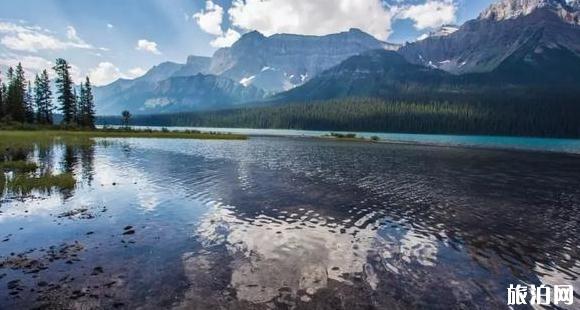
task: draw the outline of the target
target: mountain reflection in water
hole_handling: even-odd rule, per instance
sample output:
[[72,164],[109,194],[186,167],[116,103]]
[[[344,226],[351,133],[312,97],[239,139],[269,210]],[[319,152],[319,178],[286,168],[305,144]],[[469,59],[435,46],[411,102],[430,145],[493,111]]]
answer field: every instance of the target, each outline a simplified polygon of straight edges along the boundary
[[[78,187],[70,193],[36,194],[21,200],[5,197],[0,208],[0,237],[11,236],[0,245],[0,287],[19,279],[19,290],[0,291],[0,308],[57,305],[73,308],[92,307],[236,309],[296,308],[300,309],[419,308],[506,308],[506,290],[510,283],[549,284],[571,284],[580,289],[580,177],[580,157],[573,155],[385,144],[355,143],[293,138],[253,138],[247,141],[199,141],[122,139],[78,150],[73,147],[54,147],[43,155],[27,155],[47,162],[44,166],[76,172]],[[43,262],[47,246],[76,243],[82,245],[71,264],[54,259],[37,272],[11,262],[11,253]],[[82,207],[89,216],[61,217],[57,215]],[[66,275],[74,280],[58,282]]]

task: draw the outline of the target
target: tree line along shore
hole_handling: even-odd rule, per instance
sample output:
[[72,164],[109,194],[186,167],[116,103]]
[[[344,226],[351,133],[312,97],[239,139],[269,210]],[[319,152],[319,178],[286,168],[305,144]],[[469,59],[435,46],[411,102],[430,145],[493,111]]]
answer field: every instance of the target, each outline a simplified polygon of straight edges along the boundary
[[[37,140],[53,139],[56,135],[70,135],[100,137],[131,137],[213,139],[246,139],[245,135],[192,131],[170,131],[134,130],[127,125],[131,115],[129,111],[123,111],[121,115],[124,121],[125,126],[121,128],[97,129],[96,125],[95,106],[92,85],[88,76],[80,85],[75,85],[70,72],[71,67],[65,59],[57,58],[53,68],[54,74],[54,95],[48,70],[44,70],[39,74],[35,75],[33,81],[27,80],[21,62],[14,67],[9,67],[3,80],[0,73],[0,137],[7,139],[21,138],[25,136]],[[34,131],[27,133],[16,133],[22,131]]]

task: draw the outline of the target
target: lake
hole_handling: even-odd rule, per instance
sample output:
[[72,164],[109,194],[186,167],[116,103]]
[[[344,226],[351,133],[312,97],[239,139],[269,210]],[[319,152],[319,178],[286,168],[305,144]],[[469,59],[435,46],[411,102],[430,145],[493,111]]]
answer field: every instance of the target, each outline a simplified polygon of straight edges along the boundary
[[[98,139],[91,145],[56,144],[46,149],[37,148],[25,156],[51,171],[71,171],[78,182],[73,190],[28,193],[24,197],[5,192],[0,203],[0,309],[34,308],[111,309],[426,309],[507,309],[507,289],[510,284],[574,285],[576,293],[573,307],[579,305],[580,273],[580,157],[576,140],[539,140],[488,138],[509,148],[527,148],[548,152],[496,149],[485,142],[470,144],[481,149],[417,144],[349,142],[299,137],[272,137],[261,135],[242,141],[135,139]],[[463,137],[437,136],[439,145],[466,145]]]
[[[368,139],[376,136],[381,142],[396,143],[407,143],[427,145],[450,146],[502,149],[523,150],[553,152],[580,154],[580,139],[561,139],[529,137],[492,136],[460,135],[388,133],[374,132],[336,131],[293,130],[285,129],[269,129],[235,128],[191,127],[170,127],[171,130],[183,131],[186,130],[195,130],[205,132],[232,133],[253,136],[278,137],[318,137],[327,136],[333,133],[347,134],[351,133],[363,138]],[[162,130],[164,127],[154,126],[131,126],[132,128],[139,129]],[[121,128],[124,126],[107,126],[115,128]],[[97,126],[101,128],[104,126]]]

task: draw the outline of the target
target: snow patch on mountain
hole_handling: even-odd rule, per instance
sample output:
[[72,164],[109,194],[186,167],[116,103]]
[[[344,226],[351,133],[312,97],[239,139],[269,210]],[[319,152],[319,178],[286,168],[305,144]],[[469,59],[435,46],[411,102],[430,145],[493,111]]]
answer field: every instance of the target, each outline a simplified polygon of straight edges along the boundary
[[[147,109],[153,109],[167,106],[171,104],[171,100],[167,98],[149,98],[151,99],[147,99],[144,103],[144,108]],[[140,110],[144,110],[142,107]]]
[[454,33],[458,30],[459,30],[459,26],[455,25],[443,25],[438,29],[422,35],[417,38],[417,42],[428,38],[435,37],[444,37]]
[[246,87],[250,86],[255,78],[255,76],[249,76],[251,77],[246,77],[241,79],[239,83]]

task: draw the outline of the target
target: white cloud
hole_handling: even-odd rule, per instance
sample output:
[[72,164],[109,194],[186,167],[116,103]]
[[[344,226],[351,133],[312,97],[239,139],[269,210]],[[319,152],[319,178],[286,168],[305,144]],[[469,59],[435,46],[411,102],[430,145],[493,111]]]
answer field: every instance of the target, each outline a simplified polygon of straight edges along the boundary
[[238,40],[241,36],[237,31],[230,29],[229,28],[226,32],[221,35],[210,42],[211,46],[219,48],[224,47],[228,47],[230,46]]
[[194,19],[202,30],[212,35],[221,36],[223,33],[221,26],[223,20],[223,16],[224,12],[222,7],[216,4],[211,1],[206,1],[206,5],[205,9],[200,12],[194,14],[193,17]]
[[309,0],[295,0],[291,1],[281,0],[234,0],[231,7],[228,11],[232,25],[247,30],[257,30],[266,35],[270,35],[278,33],[289,33],[311,35],[324,35],[347,30],[351,28],[358,28],[382,40],[386,40],[391,33],[391,23],[393,12],[380,0],[319,0],[315,1]]
[[109,23],[106,25],[108,29],[113,29],[114,27],[114,25],[113,25]]
[[140,67],[136,67],[131,69],[126,73],[122,72],[117,66],[110,62],[101,62],[94,68],[90,70],[88,75],[92,83],[97,86],[107,85],[115,81],[120,78],[129,79],[133,79],[142,76],[148,71]]
[[0,67],[16,67],[20,63],[21,63],[27,75],[27,79],[32,79],[34,75],[46,69],[52,75],[52,70],[53,64],[52,62],[44,58],[36,56],[30,56],[10,55],[5,55],[0,55]]
[[69,40],[78,42],[81,41],[82,43],[82,40],[78,37],[76,29],[72,26],[68,26],[67,29],[67,37]]
[[456,19],[457,6],[455,4],[452,0],[442,0],[438,1],[432,0],[428,0],[425,4],[403,6],[397,10],[396,18],[405,19],[410,19],[414,21],[414,27],[419,30],[430,28],[436,28],[446,24],[454,23]]
[[74,83],[79,84],[83,82],[84,82],[86,76],[85,76],[81,73],[81,69],[77,66],[73,64],[69,63],[70,67],[71,67],[69,71],[69,72]]
[[[66,31],[67,40],[60,39],[48,31],[34,26],[22,25],[6,22],[0,22],[0,35],[2,35],[0,43],[10,49],[19,51],[36,52],[40,50],[62,50],[71,48],[88,49],[96,49],[93,46],[80,39],[75,28],[71,26],[67,27],[67,33]],[[107,50],[101,47],[100,50]]]
[[62,42],[55,38],[44,34],[36,33],[22,32],[2,37],[0,43],[8,48],[13,50],[33,52],[37,52],[38,50],[51,49],[65,49],[65,45]]
[[209,43],[211,46],[219,48],[224,47],[229,47],[241,37],[240,33],[232,28],[225,31],[222,30],[222,25],[224,12],[222,7],[210,1],[206,1],[206,5],[205,9],[197,13],[193,14],[193,18],[201,29],[207,33],[208,33],[217,37]]
[[122,73],[121,73],[120,69],[113,64],[109,62],[100,62],[97,67],[89,71],[89,77],[92,83],[97,86],[106,85],[122,77]]
[[138,40],[136,50],[146,51],[147,52],[152,53],[156,55],[160,55],[162,53],[158,50],[157,45],[157,43],[153,41],[149,41],[145,39],[140,39],[142,40]]
[[139,77],[143,75],[148,71],[140,67],[136,67],[134,68],[129,70],[127,76],[129,78],[135,78]]
[[[0,68],[15,67],[18,63],[22,64],[27,80],[33,81],[35,75],[46,69],[51,79],[54,78],[54,72],[52,68],[55,64],[51,61],[42,57],[26,55],[20,55],[9,53],[9,54],[0,54]],[[84,80],[84,78],[79,67],[69,62],[70,68],[69,72],[73,80],[77,84]]]

